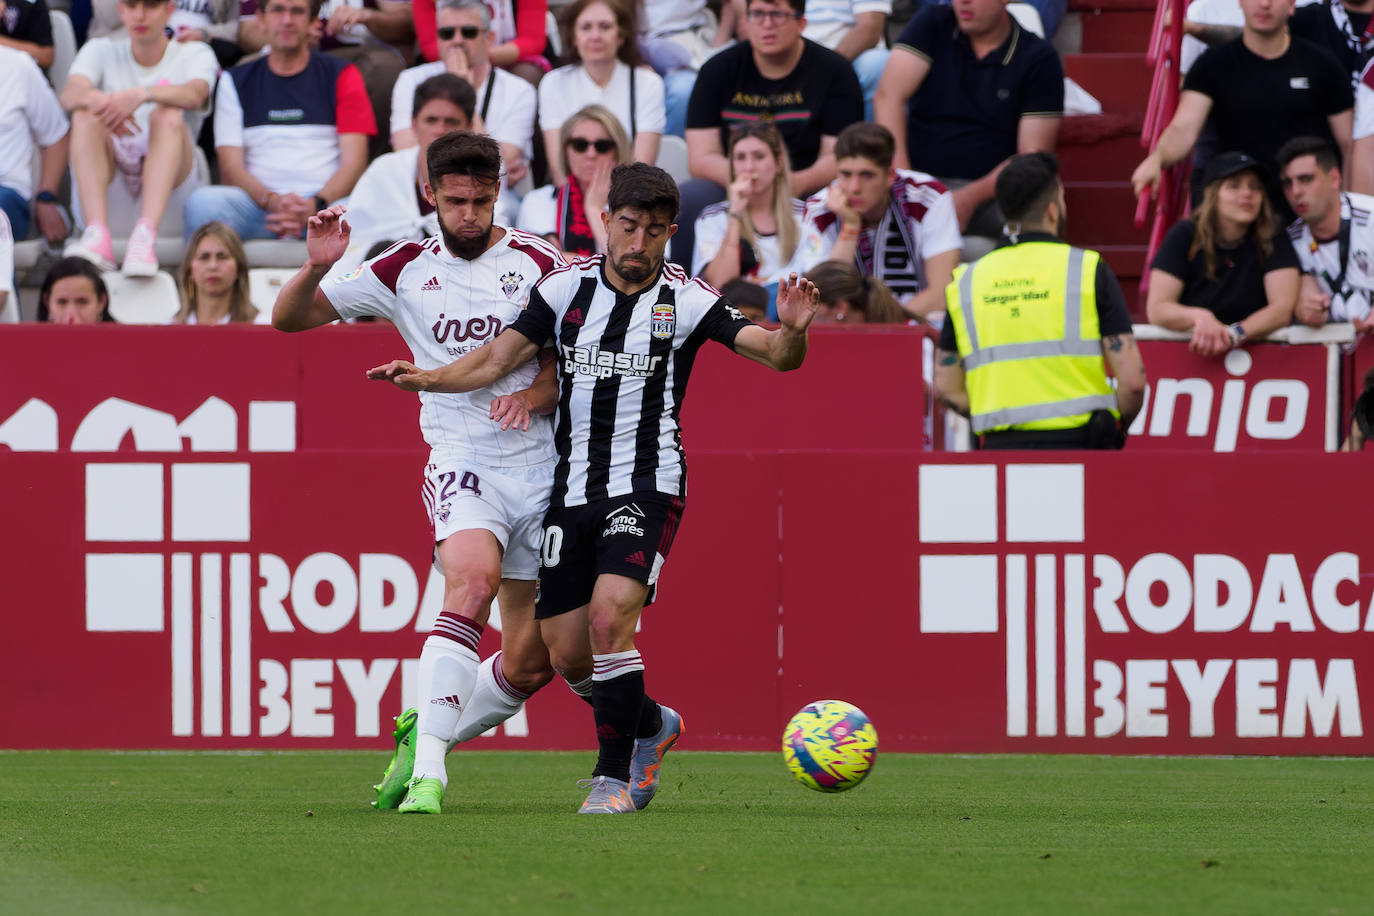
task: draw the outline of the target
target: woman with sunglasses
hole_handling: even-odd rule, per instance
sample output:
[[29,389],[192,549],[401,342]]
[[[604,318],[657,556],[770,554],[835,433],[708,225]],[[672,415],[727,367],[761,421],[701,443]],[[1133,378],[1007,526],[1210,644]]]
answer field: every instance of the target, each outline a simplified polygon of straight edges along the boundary
[[[639,65],[635,8],[629,0],[576,0],[567,9],[564,44],[568,64],[549,73],[539,84],[539,119],[546,150],[556,150],[562,126],[573,114],[588,105],[600,105],[612,112],[631,141],[632,159],[652,165],[656,160],[665,123],[665,91],[662,79],[650,68]],[[553,184],[560,185],[567,178],[557,155],[548,155]]]
[[803,202],[793,197],[788,157],[780,134],[771,124],[757,123],[735,127],[730,136],[728,154],[730,183],[725,202],[708,206],[695,221],[692,272],[718,288],[738,278],[760,285],[776,282],[786,271],[798,244]]
[[551,164],[556,161],[567,178],[556,186],[550,185],[533,190],[522,200],[516,223],[517,228],[543,236],[570,258],[604,253],[606,249],[606,230],[601,220],[609,192],[610,174],[615,165],[631,161],[629,140],[615,115],[601,105],[589,105],[577,112],[564,123],[558,134],[556,158],[550,153]]

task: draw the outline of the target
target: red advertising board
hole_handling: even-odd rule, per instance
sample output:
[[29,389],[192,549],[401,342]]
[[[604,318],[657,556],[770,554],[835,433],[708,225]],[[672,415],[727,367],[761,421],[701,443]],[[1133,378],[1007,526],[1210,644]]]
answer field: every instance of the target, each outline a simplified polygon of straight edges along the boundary
[[[784,720],[806,701],[833,696],[856,702],[873,717],[887,750],[1173,753],[1371,753],[1363,722],[1374,701],[1374,575],[1360,537],[1349,482],[1369,473],[1367,456],[1300,454],[1146,453],[1034,456],[938,455],[921,451],[920,345],[916,334],[816,333],[807,366],[783,376],[711,348],[702,353],[683,418],[692,478],[686,518],[640,637],[650,691],[685,713],[688,749],[774,749]],[[362,378],[362,369],[404,351],[389,329],[340,329],[293,336],[252,329],[32,329],[0,335],[0,592],[9,635],[0,645],[0,744],[11,747],[375,747],[413,684],[416,653],[440,600],[417,488],[423,455],[410,396]],[[586,707],[556,681],[480,747],[588,748],[593,734]]]
[[1326,449],[1328,400],[1339,404],[1339,374],[1332,372],[1330,345],[1304,344],[1256,343],[1230,351],[1223,357],[1203,357],[1191,352],[1185,342],[1142,339],[1140,345],[1150,385],[1145,405],[1131,429],[1133,452],[1196,449],[1219,452],[1280,451],[1290,450],[1319,451]]

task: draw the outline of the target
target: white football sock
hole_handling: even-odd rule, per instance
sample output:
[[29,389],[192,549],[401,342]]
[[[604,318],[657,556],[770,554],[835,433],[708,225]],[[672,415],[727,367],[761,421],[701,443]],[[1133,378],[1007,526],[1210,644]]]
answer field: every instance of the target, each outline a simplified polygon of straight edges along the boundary
[[447,777],[444,761],[448,748],[448,738],[455,730],[472,693],[479,661],[475,651],[446,637],[432,634],[425,641],[419,661],[418,678],[419,686],[416,755],[413,777],[439,778],[446,787]]
[[468,741],[505,721],[518,712],[529,695],[513,687],[505,678],[501,668],[501,653],[497,652],[483,661],[479,667],[471,696],[449,742],[449,747]]
[[575,683],[564,678],[570,690],[580,697],[588,700],[591,696],[594,677],[590,675],[584,679]]

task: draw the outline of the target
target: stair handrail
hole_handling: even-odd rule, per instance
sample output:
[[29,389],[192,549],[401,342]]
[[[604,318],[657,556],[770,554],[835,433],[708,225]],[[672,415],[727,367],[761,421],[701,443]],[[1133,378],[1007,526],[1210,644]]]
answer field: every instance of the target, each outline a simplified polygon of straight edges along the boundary
[[[1141,146],[1151,152],[1156,149],[1160,136],[1173,118],[1180,94],[1181,49],[1186,11],[1186,0],[1159,0],[1147,50],[1147,61],[1154,69],[1141,136]],[[1142,294],[1148,289],[1150,265],[1168,228],[1182,215],[1187,203],[1186,192],[1190,162],[1186,159],[1162,170],[1155,200],[1153,222],[1150,229],[1140,284]],[[1151,198],[1148,189],[1139,195],[1133,221],[1137,228],[1143,228],[1149,215]]]

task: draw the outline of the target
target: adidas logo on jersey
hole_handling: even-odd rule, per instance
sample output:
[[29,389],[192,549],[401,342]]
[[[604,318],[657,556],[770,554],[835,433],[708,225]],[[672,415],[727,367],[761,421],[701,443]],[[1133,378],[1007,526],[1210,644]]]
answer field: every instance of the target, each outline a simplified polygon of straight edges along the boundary
[[643,568],[648,566],[647,565],[643,551],[636,551],[625,558],[626,562]]
[[437,279],[437,276],[432,276],[421,288],[422,291],[433,291],[442,290],[442,287]]
[[455,710],[461,711],[462,707],[460,700],[456,695],[452,695],[442,698],[436,698],[431,700],[431,705],[442,705],[447,706]]
[[582,326],[585,321],[583,310],[579,307],[570,308],[565,317],[565,322],[571,325]]

